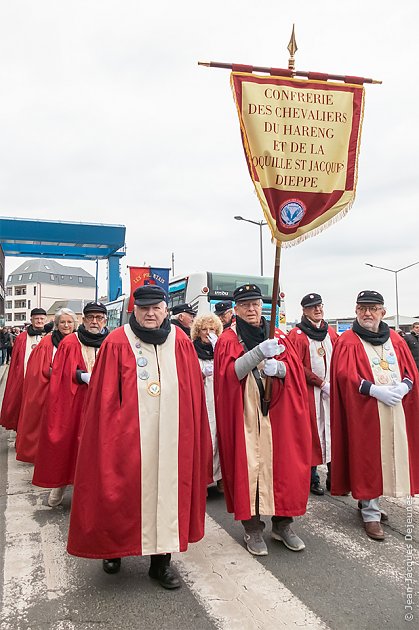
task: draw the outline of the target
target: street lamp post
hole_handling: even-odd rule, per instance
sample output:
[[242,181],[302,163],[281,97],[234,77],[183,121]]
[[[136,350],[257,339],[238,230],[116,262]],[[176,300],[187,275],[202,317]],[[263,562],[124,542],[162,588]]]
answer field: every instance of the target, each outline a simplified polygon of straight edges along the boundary
[[241,216],[234,216],[234,220],[235,219],[239,221],[245,221],[259,226],[260,238],[260,262],[261,276],[263,276],[263,247],[262,230],[263,226],[267,225],[267,222],[263,221],[256,221],[244,218]]
[[379,269],[383,270],[388,271],[394,274],[395,278],[395,286],[396,308],[396,323],[395,327],[397,331],[399,328],[399,313],[398,290],[398,273],[415,265],[419,264],[419,261],[418,261],[399,269],[395,270],[374,265],[370,263],[364,263],[368,266]]

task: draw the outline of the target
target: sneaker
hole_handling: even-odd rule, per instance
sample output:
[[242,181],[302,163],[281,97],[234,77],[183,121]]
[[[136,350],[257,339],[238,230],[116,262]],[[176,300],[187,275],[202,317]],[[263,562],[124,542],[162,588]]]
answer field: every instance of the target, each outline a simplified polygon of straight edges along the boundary
[[67,486],[57,488],[53,488],[50,493],[48,500],[48,505],[51,507],[55,507],[61,504],[61,503],[63,499],[64,493]]
[[305,549],[305,544],[302,539],[298,537],[292,529],[290,524],[283,527],[279,527],[277,523],[273,523],[272,530],[272,538],[279,541],[282,541],[287,548],[293,551],[300,551]]
[[244,537],[244,542],[246,543],[247,549],[251,554],[259,556],[264,556],[268,555],[268,550],[261,531],[257,530],[249,533],[245,532]]

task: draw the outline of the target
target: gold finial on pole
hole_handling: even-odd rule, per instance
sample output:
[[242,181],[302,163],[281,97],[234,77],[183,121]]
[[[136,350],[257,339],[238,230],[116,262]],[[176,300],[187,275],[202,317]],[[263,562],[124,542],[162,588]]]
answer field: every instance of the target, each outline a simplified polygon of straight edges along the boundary
[[290,40],[287,48],[290,54],[290,57],[288,61],[288,69],[294,72],[295,70],[295,54],[298,49],[296,42],[295,33],[295,25],[293,24],[292,32]]

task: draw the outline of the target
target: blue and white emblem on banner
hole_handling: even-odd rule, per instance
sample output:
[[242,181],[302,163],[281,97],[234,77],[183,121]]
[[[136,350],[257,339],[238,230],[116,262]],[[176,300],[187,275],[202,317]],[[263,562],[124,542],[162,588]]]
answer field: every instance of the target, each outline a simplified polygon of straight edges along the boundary
[[300,201],[295,199],[291,199],[286,202],[281,206],[280,211],[280,219],[284,226],[292,227],[298,225],[304,216],[306,211],[304,204]]

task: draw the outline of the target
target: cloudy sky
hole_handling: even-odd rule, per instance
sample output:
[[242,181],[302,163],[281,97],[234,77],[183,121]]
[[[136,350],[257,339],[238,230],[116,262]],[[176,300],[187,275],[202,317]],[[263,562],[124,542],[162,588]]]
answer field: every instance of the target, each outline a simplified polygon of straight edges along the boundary
[[[286,294],[288,319],[298,316],[300,296],[313,290],[322,293],[329,317],[351,315],[357,291],[371,287],[384,293],[390,314],[395,311],[394,274],[364,266],[366,262],[396,270],[419,260],[418,106],[417,60],[419,56],[417,0],[396,3],[385,0],[220,1],[200,2],[187,0],[151,2],[136,0],[28,0],[0,1],[0,213],[4,216],[126,224],[127,230],[127,256],[123,263],[124,289],[128,288],[125,264],[171,265],[171,251],[175,252],[176,274],[202,270],[255,274],[259,272],[258,227],[232,219],[237,214],[256,220],[263,218],[246,166],[227,71],[197,67],[198,59],[286,67],[291,29],[295,22],[298,49],[296,69],[367,76],[382,80],[384,84],[367,86],[356,203],[348,216],[318,236],[283,252],[281,285]],[[419,315],[419,265],[399,274],[400,313],[409,316]],[[274,252],[267,230],[264,237],[264,270],[272,269]],[[6,261],[8,273],[23,261],[12,257]],[[101,293],[106,289],[104,261],[101,265]],[[95,265],[81,263],[93,274]]]

